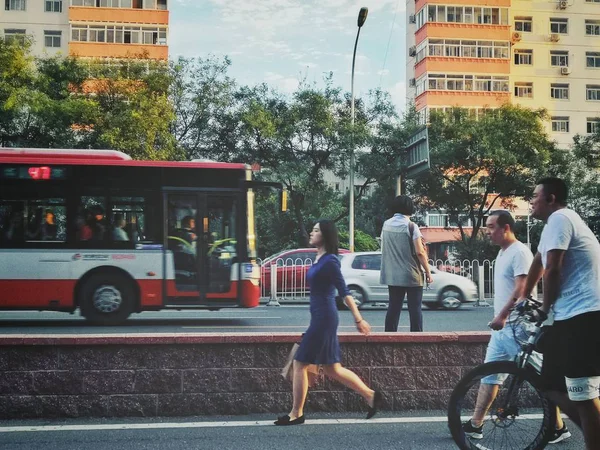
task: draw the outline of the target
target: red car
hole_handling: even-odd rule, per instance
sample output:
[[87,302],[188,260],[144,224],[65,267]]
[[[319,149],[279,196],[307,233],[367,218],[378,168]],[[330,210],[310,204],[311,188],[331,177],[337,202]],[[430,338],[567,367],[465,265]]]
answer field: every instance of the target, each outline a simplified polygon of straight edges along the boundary
[[[316,248],[302,248],[296,249],[285,250],[269,257],[262,261],[261,266],[261,275],[260,279],[262,296],[269,296],[271,292],[271,275],[272,267],[277,267],[277,293],[283,295],[293,295],[304,296],[308,294],[309,290],[306,279],[306,273],[315,260],[317,252]],[[349,250],[343,249],[339,249],[339,253],[349,253]]]

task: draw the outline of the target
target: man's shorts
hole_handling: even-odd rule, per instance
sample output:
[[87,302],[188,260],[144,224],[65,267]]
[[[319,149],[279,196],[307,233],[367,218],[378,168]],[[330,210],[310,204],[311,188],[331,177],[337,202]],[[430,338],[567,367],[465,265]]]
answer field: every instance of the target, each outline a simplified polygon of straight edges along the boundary
[[571,401],[581,401],[594,399],[600,395],[600,345],[600,311],[582,314],[562,321],[555,321],[552,330],[544,344],[544,354],[542,370],[542,378],[545,389],[567,392]]
[[[521,350],[521,348],[515,337],[514,332],[509,323],[502,330],[496,331],[492,331],[491,337],[486,352],[485,363],[499,361],[513,361]],[[499,374],[495,375],[490,375],[482,379],[480,383],[487,384],[502,384],[506,378],[506,375]]]

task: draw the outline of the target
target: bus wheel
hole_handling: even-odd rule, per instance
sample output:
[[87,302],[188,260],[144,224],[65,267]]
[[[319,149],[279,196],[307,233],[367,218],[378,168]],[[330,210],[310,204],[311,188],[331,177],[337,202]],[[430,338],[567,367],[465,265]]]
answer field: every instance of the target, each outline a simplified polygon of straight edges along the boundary
[[134,293],[130,282],[121,276],[110,274],[104,274],[100,273],[91,276],[82,287],[80,300],[81,314],[92,323],[100,325],[115,325],[124,321],[134,311]]

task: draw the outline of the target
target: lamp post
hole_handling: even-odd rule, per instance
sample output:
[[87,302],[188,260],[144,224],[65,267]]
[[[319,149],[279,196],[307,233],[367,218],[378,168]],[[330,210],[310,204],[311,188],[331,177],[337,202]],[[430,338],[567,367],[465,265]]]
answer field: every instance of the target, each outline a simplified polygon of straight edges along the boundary
[[358,27],[353,54],[351,76],[351,143],[350,156],[349,179],[350,188],[349,197],[349,250],[354,253],[354,174],[355,166],[354,143],[355,104],[354,95],[354,75],[356,51],[361,28],[365,23],[368,13],[368,8],[362,7],[359,12],[357,23]]

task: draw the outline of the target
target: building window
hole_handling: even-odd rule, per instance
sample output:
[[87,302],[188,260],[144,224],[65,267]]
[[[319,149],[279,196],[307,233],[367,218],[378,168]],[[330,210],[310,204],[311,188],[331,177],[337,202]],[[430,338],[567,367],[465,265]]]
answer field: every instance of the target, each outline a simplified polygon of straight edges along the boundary
[[586,100],[595,101],[600,101],[600,85],[586,85]]
[[167,0],[71,0],[71,6],[97,7],[106,8],[146,9],[153,10],[167,10]]
[[586,67],[589,68],[600,68],[600,52],[586,52]]
[[26,0],[5,0],[5,10],[25,11],[26,9]]
[[87,35],[87,27],[72,27],[71,39],[72,41],[81,42],[85,42],[88,40]]
[[588,134],[593,134],[600,133],[600,118],[587,118],[587,125],[586,130]]
[[61,38],[62,32],[60,31],[55,31],[45,30],[44,33],[44,43],[45,47],[50,48],[60,48],[61,46]]
[[568,19],[564,18],[550,18],[550,33],[567,34],[568,32]]
[[[432,5],[428,5],[416,14],[418,16],[424,9],[427,13],[427,22],[465,23],[501,25],[508,25],[508,8],[496,8],[484,7]],[[422,25],[417,18],[417,30]],[[161,0],[158,0],[158,8],[161,9]]]
[[4,38],[7,43],[14,42],[24,46],[26,39],[26,29],[4,29]]
[[494,76],[482,76],[464,75],[458,74],[454,75],[436,74],[428,74],[416,80],[416,86],[417,96],[426,91],[437,90],[465,91],[470,92],[476,91],[491,92],[508,92],[509,88],[508,77]]
[[585,0],[586,2],[593,3],[600,3],[600,0]]
[[529,49],[515,49],[514,54],[514,64],[517,65],[532,65],[532,59],[533,50]]
[[566,51],[552,51],[550,52],[551,60],[551,66],[556,67],[568,67],[569,65],[569,61],[568,52]]
[[519,83],[515,83],[514,89],[514,93],[515,97],[526,98],[532,98],[533,96],[533,83],[529,82],[523,82]]
[[515,31],[526,32],[532,32],[532,17],[515,17],[515,23],[514,25]]
[[585,34],[591,36],[600,36],[600,20],[585,20]]
[[551,118],[552,128],[552,132],[567,133],[569,132],[569,117],[553,117]]
[[564,100],[568,100],[569,98],[569,85],[567,84],[557,84],[553,83],[552,85],[551,83],[551,98],[556,99]]
[[166,32],[166,28],[151,27],[109,26],[72,26],[71,41],[88,42],[139,44],[140,43],[151,45],[167,45]]
[[62,0],[46,0],[45,3],[45,12],[58,12],[58,13],[62,12]]

